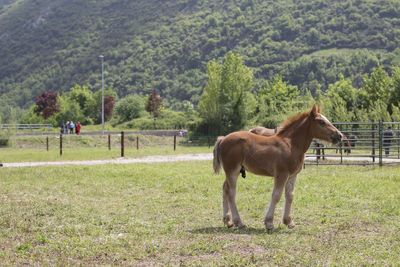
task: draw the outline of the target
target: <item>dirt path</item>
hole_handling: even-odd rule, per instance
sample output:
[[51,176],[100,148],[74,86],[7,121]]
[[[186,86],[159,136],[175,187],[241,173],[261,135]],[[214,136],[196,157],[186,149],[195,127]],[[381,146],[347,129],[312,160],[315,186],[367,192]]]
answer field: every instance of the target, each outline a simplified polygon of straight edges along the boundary
[[[78,165],[92,165],[115,164],[124,164],[147,163],[176,162],[181,161],[199,161],[212,160],[213,156],[212,153],[201,153],[199,154],[190,154],[168,155],[161,155],[149,156],[138,158],[123,158],[100,160],[71,161],[64,161],[42,162],[28,162],[6,163],[2,163],[3,167],[24,167],[47,166],[55,166]],[[349,161],[372,162],[372,158],[351,157],[349,158],[347,157],[342,160],[349,162]],[[383,158],[383,163],[400,163],[400,159],[390,158]],[[316,162],[316,157],[307,157],[306,160],[308,162]],[[331,157],[328,159],[337,161],[341,158],[335,157]],[[376,162],[380,161],[376,157]],[[320,164],[325,161],[320,160]]]
[[3,167],[24,167],[47,166],[54,166],[77,165],[92,165],[115,164],[123,164],[146,163],[174,162],[181,161],[195,161],[212,160],[212,153],[203,153],[201,154],[191,154],[169,155],[165,155],[149,156],[138,158],[121,158],[105,160],[96,160],[74,161],[65,161],[43,162],[30,162],[8,163],[3,163]]

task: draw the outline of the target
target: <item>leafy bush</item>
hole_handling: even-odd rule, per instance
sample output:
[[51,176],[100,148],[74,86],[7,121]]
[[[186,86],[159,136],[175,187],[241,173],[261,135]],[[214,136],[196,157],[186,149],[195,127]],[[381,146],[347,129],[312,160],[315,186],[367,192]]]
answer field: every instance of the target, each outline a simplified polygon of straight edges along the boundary
[[163,109],[159,115],[158,119],[154,119],[154,117],[149,115],[140,118],[134,119],[124,124],[127,128],[134,129],[144,130],[153,129],[179,129],[186,128],[188,123],[190,120],[185,116],[184,112],[178,112],[167,109]]
[[115,109],[115,113],[120,119],[123,122],[127,121],[141,117],[144,113],[144,101],[142,97],[138,95],[134,94],[136,95],[130,95],[120,100],[117,104]]
[[78,103],[73,101],[72,102],[69,98],[61,102],[60,106],[61,106],[59,114],[58,112],[55,117],[57,122],[57,125],[61,125],[62,122],[71,121],[78,122],[78,121],[82,123],[84,122],[86,117],[84,115]]
[[8,147],[9,145],[9,140],[10,140],[9,136],[2,134],[0,134],[0,147]]

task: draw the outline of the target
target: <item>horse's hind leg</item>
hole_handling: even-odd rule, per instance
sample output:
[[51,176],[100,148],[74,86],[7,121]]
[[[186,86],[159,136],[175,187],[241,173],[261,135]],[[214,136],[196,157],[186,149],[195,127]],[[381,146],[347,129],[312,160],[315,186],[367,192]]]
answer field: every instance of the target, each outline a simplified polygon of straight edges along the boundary
[[294,188],[297,177],[297,175],[293,177],[290,177],[285,186],[285,205],[283,217],[283,223],[289,228],[294,228],[295,224],[292,219],[291,212],[291,208],[292,202],[294,198]]
[[[240,168],[231,173],[226,173],[226,179],[223,186],[223,219],[225,223],[228,227],[235,226],[242,228],[246,226],[242,222],[237,208],[235,199],[236,195],[236,187],[237,181],[239,174]],[[229,213],[230,210],[230,215]]]
[[229,187],[228,183],[225,179],[225,181],[223,184],[222,191],[223,189],[223,221],[228,227],[232,227],[233,225],[231,214],[228,201]]

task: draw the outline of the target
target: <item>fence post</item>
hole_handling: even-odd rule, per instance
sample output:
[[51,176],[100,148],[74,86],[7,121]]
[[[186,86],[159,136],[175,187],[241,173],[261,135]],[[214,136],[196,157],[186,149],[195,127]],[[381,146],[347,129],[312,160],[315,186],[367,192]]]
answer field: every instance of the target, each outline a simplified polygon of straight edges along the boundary
[[47,135],[46,140],[46,150],[49,151],[49,138]]
[[379,166],[382,166],[383,164],[382,160],[383,152],[382,154],[383,150],[382,152],[383,146],[383,124],[381,120],[379,122]]
[[121,134],[121,157],[124,157],[124,131],[122,131]]
[[208,137],[208,148],[210,148],[211,142],[210,137]]
[[372,137],[371,135],[372,139],[372,158],[374,164],[375,161],[375,124],[373,120],[372,123]]
[[138,151],[139,148],[139,138],[137,135],[136,142],[136,147]]
[[176,135],[174,135],[174,152],[176,149]]
[[[341,140],[339,144],[340,160],[340,164],[343,164],[343,140]],[[341,133],[342,131],[343,133],[343,128],[342,124],[339,124],[338,127]]]
[[111,150],[111,136],[112,135],[108,134],[108,150]]
[[62,134],[60,134],[60,156],[62,156]]

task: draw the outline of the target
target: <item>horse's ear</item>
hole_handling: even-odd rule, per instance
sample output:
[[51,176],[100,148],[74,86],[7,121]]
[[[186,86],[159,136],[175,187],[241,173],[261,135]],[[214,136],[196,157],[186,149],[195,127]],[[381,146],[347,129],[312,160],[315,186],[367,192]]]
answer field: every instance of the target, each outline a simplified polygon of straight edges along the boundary
[[320,104],[318,106],[318,113],[321,113],[322,112],[322,108]]
[[311,117],[315,118],[317,116],[319,107],[318,108],[316,104],[314,104],[312,108],[310,113]]

